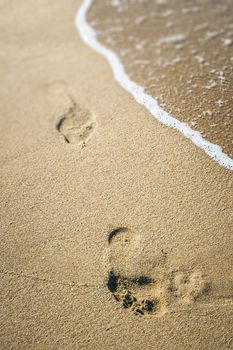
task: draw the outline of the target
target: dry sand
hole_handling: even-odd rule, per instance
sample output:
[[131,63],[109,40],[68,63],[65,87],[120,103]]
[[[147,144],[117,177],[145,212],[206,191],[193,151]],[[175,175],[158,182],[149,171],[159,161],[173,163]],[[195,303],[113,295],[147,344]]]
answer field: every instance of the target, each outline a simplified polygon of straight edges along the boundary
[[232,172],[223,168],[179,133],[156,122],[145,109],[117,85],[106,61],[83,44],[74,26],[75,13],[81,1],[62,1],[46,0],[21,2],[15,1],[1,1],[1,66],[1,105],[0,114],[1,136],[1,280],[0,349],[108,349],[219,350],[232,349],[233,318],[232,223]]

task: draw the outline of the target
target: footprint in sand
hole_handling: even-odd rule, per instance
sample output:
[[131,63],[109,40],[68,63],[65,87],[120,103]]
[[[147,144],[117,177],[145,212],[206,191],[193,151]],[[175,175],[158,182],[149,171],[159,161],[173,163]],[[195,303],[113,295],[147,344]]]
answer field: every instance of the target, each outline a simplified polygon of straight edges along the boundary
[[66,113],[61,117],[56,126],[57,130],[64,136],[65,141],[71,144],[80,144],[85,145],[90,139],[96,127],[96,122],[93,117],[91,113],[86,109],[79,106],[75,103],[73,103]]
[[123,307],[130,310],[135,314],[140,316],[151,315],[160,316],[166,312],[165,288],[161,281],[161,274],[159,271],[155,279],[152,270],[155,266],[159,270],[165,265],[166,258],[162,252],[155,257],[155,259],[148,261],[145,266],[143,249],[141,246],[141,239],[140,235],[132,235],[132,233],[127,227],[119,227],[110,232],[108,239],[109,246],[106,255],[106,265],[108,268],[108,277],[107,286],[109,290],[113,295],[116,301],[120,302]]
[[144,243],[143,239],[140,235],[134,234],[126,227],[118,227],[110,232],[108,236],[108,246],[105,257],[105,263],[108,272],[107,281],[107,286],[117,302],[121,304],[123,308],[128,309],[136,315],[145,316],[152,316],[159,317],[163,315],[168,311],[179,310],[180,306],[186,304],[190,304],[209,293],[210,289],[210,284],[201,272],[192,272],[174,271],[169,265],[168,257],[163,249],[154,252],[152,257],[144,248]]
[[57,118],[56,127],[57,131],[62,135],[67,143],[79,145],[85,145],[91,138],[97,126],[97,123],[92,113],[87,109],[83,107],[76,103],[75,99],[73,98],[73,94],[70,90],[68,84],[64,81],[51,81],[46,85],[48,93],[48,101],[53,111],[53,115],[61,116]]
[[174,277],[172,281],[173,282],[173,286],[174,296],[178,298],[181,302],[186,303],[191,303],[200,298],[208,294],[210,294],[209,293],[211,289],[211,285],[206,276],[204,276],[201,272],[195,271],[197,272],[190,272],[192,273],[177,271],[174,275]]

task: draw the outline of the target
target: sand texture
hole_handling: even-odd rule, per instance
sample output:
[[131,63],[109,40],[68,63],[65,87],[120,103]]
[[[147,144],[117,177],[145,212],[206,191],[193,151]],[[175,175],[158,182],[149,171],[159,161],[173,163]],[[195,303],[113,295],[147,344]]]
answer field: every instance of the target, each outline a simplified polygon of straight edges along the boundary
[[0,258],[0,349],[125,350],[149,349],[162,350],[224,350],[233,348],[233,299],[232,172],[222,167],[180,133],[162,125],[116,83],[107,62],[83,43],[74,25],[74,18],[81,1],[30,0],[23,2],[2,0],[0,4],[1,41],[0,46],[1,99],[0,110],[1,223]]

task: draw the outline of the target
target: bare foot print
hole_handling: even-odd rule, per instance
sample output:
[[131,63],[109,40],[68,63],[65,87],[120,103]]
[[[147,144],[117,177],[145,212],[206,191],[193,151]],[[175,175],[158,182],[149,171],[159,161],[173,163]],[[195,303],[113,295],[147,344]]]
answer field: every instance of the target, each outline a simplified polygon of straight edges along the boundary
[[204,276],[201,272],[197,272],[187,273],[180,271],[179,271],[174,275],[173,282],[174,289],[173,289],[175,297],[180,298],[178,299],[184,303],[191,303],[205,296],[206,295],[208,295],[211,289],[211,284],[208,280],[206,276]]
[[[119,227],[110,232],[108,238],[109,247],[107,253],[108,278],[107,285],[108,289],[113,295],[115,300],[121,304],[123,308],[128,309],[136,315],[143,316],[149,315],[160,316],[166,312],[165,289],[161,283],[160,278],[154,279],[152,275],[143,274],[147,272],[140,264],[135,264],[135,258],[138,254],[137,250],[140,245],[140,235],[132,235],[132,233],[127,227]],[[163,264],[163,259],[160,260],[161,264]],[[147,266],[147,270],[151,268]]]
[[153,254],[145,249],[145,239],[139,235],[132,232],[126,227],[118,227],[111,231],[108,236],[108,246],[106,254],[107,282],[108,289],[112,294],[115,300],[121,304],[124,309],[128,309],[136,315],[160,317],[169,312],[176,312],[195,303],[195,305],[204,306],[213,305],[216,301],[211,294],[211,284],[207,276],[198,270],[194,271],[178,269],[176,271],[169,263],[169,255],[162,249],[153,250]]
[[85,145],[90,139],[96,127],[96,123],[93,117],[89,111],[79,106],[74,102],[69,109],[60,119],[56,126],[57,130],[63,135],[66,142],[73,144],[80,144]]
[[52,81],[47,83],[47,89],[48,93],[47,95],[49,104],[53,114],[57,116],[56,121],[56,128],[58,132],[62,135],[67,143],[85,146],[92,136],[97,126],[97,123],[92,113],[81,105],[77,104],[73,95],[70,91],[68,83],[64,81]]

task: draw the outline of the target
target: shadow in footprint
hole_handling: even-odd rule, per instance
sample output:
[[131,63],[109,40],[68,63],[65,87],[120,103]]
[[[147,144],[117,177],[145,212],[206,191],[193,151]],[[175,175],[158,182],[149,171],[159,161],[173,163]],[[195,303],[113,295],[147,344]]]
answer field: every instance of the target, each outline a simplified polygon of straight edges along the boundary
[[110,232],[108,236],[108,243],[110,244],[113,238],[117,236],[119,234],[123,232],[127,232],[128,230],[128,228],[126,227],[119,227],[115,229]]
[[110,271],[109,274],[107,285],[108,288],[111,293],[115,293],[117,291],[118,283],[118,278],[114,273],[113,271]]

